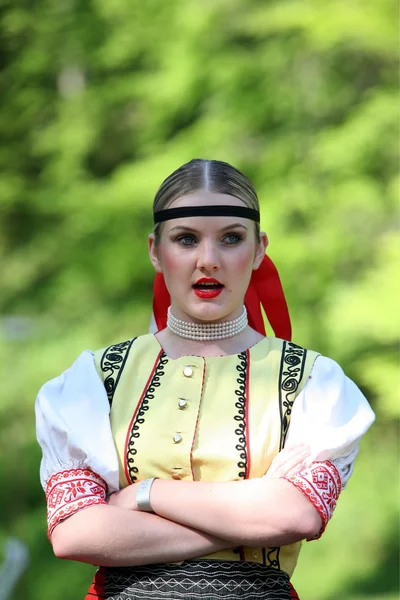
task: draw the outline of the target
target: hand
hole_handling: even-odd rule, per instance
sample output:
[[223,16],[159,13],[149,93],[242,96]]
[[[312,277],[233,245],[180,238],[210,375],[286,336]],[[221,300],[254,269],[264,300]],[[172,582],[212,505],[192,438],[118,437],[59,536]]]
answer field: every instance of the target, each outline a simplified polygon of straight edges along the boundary
[[309,455],[310,451],[309,446],[303,444],[299,444],[294,446],[283,449],[275,456],[267,472],[263,477],[276,478],[282,478],[286,476],[292,476],[301,471],[306,466],[305,462]]
[[107,503],[110,505],[129,510],[137,510],[136,497],[137,484],[131,484],[123,489],[118,491],[111,494],[107,497]]

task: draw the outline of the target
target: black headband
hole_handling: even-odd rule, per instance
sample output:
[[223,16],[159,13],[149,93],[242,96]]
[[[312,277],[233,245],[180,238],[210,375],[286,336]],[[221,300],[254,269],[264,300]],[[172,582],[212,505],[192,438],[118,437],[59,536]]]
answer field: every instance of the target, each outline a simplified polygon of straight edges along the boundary
[[207,206],[190,206],[174,208],[154,212],[154,224],[172,219],[197,216],[235,216],[250,219],[259,223],[260,221],[260,214],[257,210],[242,206],[230,205],[211,205]]

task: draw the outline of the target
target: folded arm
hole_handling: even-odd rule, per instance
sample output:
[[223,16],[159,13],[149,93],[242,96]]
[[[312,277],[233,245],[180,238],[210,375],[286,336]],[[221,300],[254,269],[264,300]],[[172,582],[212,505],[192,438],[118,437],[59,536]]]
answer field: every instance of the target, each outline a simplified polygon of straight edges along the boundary
[[77,512],[56,526],[51,535],[51,543],[57,557],[103,566],[128,566],[164,562],[175,562],[197,557],[231,547],[230,542],[152,514],[132,511],[106,504],[98,504]]
[[[273,461],[265,477],[250,480],[227,482],[199,482],[166,480],[156,479],[153,483],[150,496],[152,507],[156,514],[169,520],[230,541],[232,546],[238,545],[271,547],[289,544],[317,534],[322,524],[320,515],[313,505],[295,486],[281,478],[285,476],[295,476],[302,468],[308,453],[308,446],[298,446],[283,450]],[[109,501],[116,505],[137,512],[136,498],[137,484],[133,484],[111,496]]]
[[[328,498],[325,491],[315,501],[310,492],[314,475],[319,481],[323,475],[325,488],[335,484],[335,467],[322,462],[315,471],[313,464],[300,473],[280,473],[278,477],[219,483],[156,480],[151,491],[151,502],[157,515],[135,512],[135,484],[118,492],[118,460],[109,424],[109,404],[100,380],[87,377],[88,371],[94,368],[92,354],[84,353],[68,372],[48,383],[39,395],[37,405],[38,440],[44,450],[40,476],[47,495],[49,510],[49,531],[55,552],[58,556],[96,564],[121,566],[163,561],[172,562],[200,556],[237,545],[262,546],[280,546],[306,538],[313,538],[322,530],[320,521],[329,518],[342,485],[341,480]],[[311,461],[322,461],[338,457],[351,465],[354,459],[346,459],[353,443],[363,434],[373,420],[369,406],[358,400],[356,392],[347,393],[348,381],[333,374],[329,382],[329,364],[323,385],[318,384],[320,378],[314,375],[294,405],[288,443],[315,439],[314,431],[318,431],[322,442],[315,441]],[[106,489],[115,499],[123,500],[122,506],[105,500]],[[329,448],[329,453],[322,454],[317,447]],[[332,470],[322,473],[327,465]],[[295,411],[299,408],[302,412],[296,416]],[[314,405],[310,408],[310,396]]]
[[[151,499],[156,515],[137,511],[136,498],[137,483],[105,497],[106,487],[100,477],[88,470],[69,471],[67,481],[65,472],[50,479],[48,489],[49,515],[51,541],[57,557],[102,565],[117,566],[146,564],[160,562],[173,562],[201,556],[238,545],[271,546],[287,544],[311,535],[321,527],[320,517],[308,500],[290,484],[278,478],[283,474],[296,473],[308,450],[292,449],[281,453],[273,462],[266,477],[249,481],[218,483],[188,482],[168,480],[156,480],[151,491]],[[87,508],[73,513],[67,518],[70,510],[75,511],[82,501],[89,503]],[[62,495],[69,501],[62,505]],[[76,499],[70,499],[73,492]]]
[[322,524],[320,515],[306,497],[290,483],[280,478],[258,478],[253,480],[219,483],[155,480],[151,492],[151,503],[155,513],[178,523],[204,531],[211,535],[227,539],[234,545],[271,547],[289,544],[317,534]]

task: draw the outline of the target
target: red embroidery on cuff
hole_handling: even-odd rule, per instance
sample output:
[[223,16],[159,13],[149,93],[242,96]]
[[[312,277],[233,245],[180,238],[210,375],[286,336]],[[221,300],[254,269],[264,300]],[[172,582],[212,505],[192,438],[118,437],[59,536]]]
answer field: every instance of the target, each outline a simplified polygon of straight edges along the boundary
[[295,475],[284,478],[296,487],[309,499],[320,515],[323,523],[320,531],[316,536],[307,540],[308,541],[320,538],[326,527],[327,523],[332,516],[335,507],[342,488],[342,484],[339,472],[333,463],[329,461],[323,462],[315,462]]
[[50,478],[47,484],[46,491],[47,508],[48,536],[50,536],[55,526],[62,520],[70,516],[80,510],[94,504],[105,504],[106,491],[107,486],[104,480],[98,475],[90,469],[71,469],[57,473]]

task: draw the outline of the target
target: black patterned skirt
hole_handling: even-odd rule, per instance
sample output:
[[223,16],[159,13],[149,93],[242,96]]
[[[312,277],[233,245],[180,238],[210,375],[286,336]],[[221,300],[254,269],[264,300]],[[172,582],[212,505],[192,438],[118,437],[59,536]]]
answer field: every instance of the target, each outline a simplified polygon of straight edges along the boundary
[[131,567],[101,567],[97,573],[85,600],[221,600],[293,600],[299,598],[290,583],[288,575],[281,571],[252,562],[209,560],[202,559],[185,561],[181,564],[159,564]]

